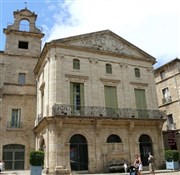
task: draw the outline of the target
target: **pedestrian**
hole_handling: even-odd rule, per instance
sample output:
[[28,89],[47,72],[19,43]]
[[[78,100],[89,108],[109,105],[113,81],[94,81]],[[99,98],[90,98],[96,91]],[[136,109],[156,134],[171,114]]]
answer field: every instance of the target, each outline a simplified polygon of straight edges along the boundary
[[124,166],[124,170],[126,174],[127,173],[127,169],[128,167],[126,161],[123,166]]
[[148,160],[149,166],[149,170],[151,174],[151,175],[155,175],[154,166],[154,158],[151,153],[152,152],[147,153],[149,154]]
[[140,155],[135,155],[135,158],[134,165],[138,172],[138,175],[142,175],[141,174],[143,168],[142,167],[142,162],[140,157],[138,156]]
[[0,162],[0,174],[4,169],[4,163],[1,159]]

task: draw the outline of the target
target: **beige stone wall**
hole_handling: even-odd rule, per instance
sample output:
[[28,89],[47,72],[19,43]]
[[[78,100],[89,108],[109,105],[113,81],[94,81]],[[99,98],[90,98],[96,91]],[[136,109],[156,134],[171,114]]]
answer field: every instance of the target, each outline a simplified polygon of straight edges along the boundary
[[[0,107],[1,111],[0,130],[0,160],[3,156],[3,146],[10,144],[20,144],[25,146],[25,153],[24,168],[29,170],[29,155],[31,150],[35,149],[35,136],[33,130],[35,124],[36,112],[36,83],[35,76],[33,71],[40,53],[41,42],[41,38],[30,34],[19,32],[17,33],[13,31],[6,33],[6,47],[4,52],[2,52],[1,57],[3,64],[3,68],[1,74],[0,84],[2,88],[2,97]],[[14,128],[10,127],[11,115],[12,109],[21,109],[20,120],[20,127]],[[18,49],[18,41],[28,41],[29,45],[28,49]],[[25,85],[18,84],[18,79],[19,73],[25,73]]]
[[[3,97],[3,101],[2,120],[2,127],[1,129],[2,139],[1,141],[2,147],[8,144],[20,144],[25,146],[25,169],[29,169],[29,157],[30,151],[34,149],[35,145],[35,143],[34,138],[35,140],[34,134],[32,129],[34,125],[35,111],[35,100],[36,100],[35,96],[25,96],[10,95]],[[20,128],[10,128],[9,129],[8,124],[10,121],[11,116],[11,112],[12,108],[21,109],[21,119],[22,127]]]
[[[135,162],[134,161],[134,157],[136,154],[140,154],[138,138],[143,134],[149,135],[152,139],[153,153],[156,159],[156,165],[157,169],[162,163],[163,159],[163,145],[161,132],[156,124],[151,124],[151,126],[145,121],[143,122],[135,121],[133,130],[134,131],[130,130],[130,121],[120,120],[113,121],[111,120],[99,120],[101,126],[96,129],[96,120],[92,119],[78,119],[64,119],[64,120],[56,118],[56,120],[52,119],[52,120],[46,127],[46,131],[42,130],[41,134],[45,140],[45,168],[49,168],[50,171],[54,171],[56,166],[63,166],[68,169],[70,169],[70,141],[71,137],[75,134],[81,134],[86,138],[88,146],[88,171],[91,173],[104,172],[108,172],[108,165],[111,161],[116,160],[114,161],[126,160],[131,163]],[[111,144],[107,143],[107,137],[112,134],[117,134],[121,139],[123,143],[117,143]],[[52,124],[55,122],[57,124]],[[146,125],[146,127],[143,126]]]
[[[39,89],[43,82],[45,83],[44,92],[44,116],[51,115],[52,107],[55,103],[62,104],[70,104],[70,82],[80,82],[84,83],[85,91],[85,106],[105,106],[104,95],[104,91],[101,90],[104,89],[104,85],[113,85],[117,87],[118,107],[121,108],[136,108],[134,92],[134,88],[145,89],[146,93],[146,98],[148,109],[158,109],[155,84],[154,83],[154,76],[152,71],[152,67],[151,63],[145,62],[138,60],[125,59],[122,57],[115,57],[95,54],[91,53],[83,52],[77,52],[72,50],[62,49],[56,49],[56,54],[51,54],[44,64],[45,65],[41,71],[39,75],[38,89],[39,91],[39,97],[41,93]],[[80,70],[73,70],[73,59],[75,58],[80,59]],[[106,63],[112,63],[112,74],[107,74],[105,68]],[[134,72],[134,68],[140,68],[141,74],[140,78],[135,77]],[[40,108],[41,99],[39,98],[38,103],[38,112],[41,113],[39,110]],[[114,80],[118,82],[112,83],[110,82]],[[108,83],[103,80],[109,80],[109,83]],[[75,76],[73,79],[71,75]],[[44,78],[42,81],[42,76]],[[53,52],[53,49],[50,51]]]
[[[32,36],[30,35],[25,37],[22,35],[17,35],[17,33],[10,33],[12,34],[8,34],[6,38],[6,48],[5,48],[7,53],[11,54],[24,55],[29,56],[33,57],[32,56],[36,57],[40,55],[41,47],[41,42],[39,38],[40,37],[33,36],[32,34]],[[19,41],[23,41],[28,42],[28,50],[26,49],[22,49],[18,48],[18,45]]]
[[[44,118],[39,124],[37,121],[35,130],[36,136],[36,150],[40,147],[39,143],[43,136],[45,143],[45,168],[54,173],[56,167],[63,166],[70,170],[70,138],[76,134],[81,134],[86,138],[88,146],[88,170],[90,173],[107,171],[107,164],[114,159],[119,160],[125,159],[132,163],[134,159],[135,154],[140,154],[139,139],[141,135],[146,134],[152,139],[153,154],[155,155],[157,168],[162,164],[163,158],[163,150],[164,150],[161,131],[164,120],[155,120],[127,119],[122,118],[117,120],[101,118],[97,116],[93,118],[89,117],[85,118],[69,116],[56,116],[52,114],[52,108],[54,104],[70,104],[70,82],[84,83],[84,90],[85,106],[94,106],[105,107],[104,85],[113,86],[117,87],[118,108],[136,109],[134,88],[145,89],[147,106],[148,109],[158,110],[158,104],[152,64],[148,59],[139,53],[132,49],[132,52],[127,50],[126,52],[131,54],[135,53],[134,57],[117,54],[92,51],[82,47],[81,49],[74,49],[67,45],[63,47],[59,46],[57,41],[57,46],[48,48],[48,52],[40,58],[37,70],[37,114],[43,113]],[[122,143],[110,144],[106,144],[107,138],[111,134],[116,134],[122,139]],[[73,70],[73,59],[80,59],[80,70]],[[106,74],[106,63],[112,64],[112,74]],[[139,68],[141,76],[135,78],[134,68]],[[77,39],[74,43],[78,43]],[[42,99],[42,91],[44,95]],[[107,42],[112,43],[109,40]]]
[[[175,61],[174,63],[168,64],[164,66],[162,66],[162,68],[155,71],[155,78],[157,95],[158,99],[158,103],[161,110],[165,110],[167,114],[167,115],[172,114],[173,114],[174,123],[176,123],[176,129],[180,129],[180,118],[179,120],[180,110],[179,108],[180,104],[180,75],[179,68],[180,64],[179,61]],[[169,94],[171,97],[172,101],[169,103],[164,105],[162,101],[163,97],[162,89],[167,88],[169,89]],[[165,76],[166,78],[162,80],[160,76],[160,72],[163,70],[165,71]],[[167,123],[165,123],[163,129],[164,130],[168,129],[166,127]]]

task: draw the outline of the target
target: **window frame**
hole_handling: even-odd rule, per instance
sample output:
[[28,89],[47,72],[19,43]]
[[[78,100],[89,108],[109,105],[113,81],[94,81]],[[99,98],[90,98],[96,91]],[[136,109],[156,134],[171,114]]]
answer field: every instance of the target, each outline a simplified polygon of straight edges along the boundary
[[74,109],[75,110],[81,110],[81,107],[84,106],[84,83],[80,83],[70,82],[70,102],[72,106]]
[[29,42],[27,41],[19,41],[18,43],[18,47],[19,49],[23,49],[28,50],[29,44]]
[[18,84],[23,85],[25,85],[26,81],[26,73],[19,73],[18,78]]
[[166,76],[165,70],[161,70],[163,71],[160,71],[160,75],[162,81],[163,80],[167,77]]
[[78,70],[80,70],[80,60],[78,59],[73,59],[73,69]]
[[106,73],[108,74],[112,74],[112,65],[108,63],[106,65]]
[[116,134],[113,134],[109,135],[106,142],[109,143],[122,143],[122,141],[120,137]]
[[140,77],[141,76],[140,71],[140,69],[138,68],[134,68],[135,77]]
[[[11,116],[9,126],[11,128],[20,128],[21,126],[21,109],[19,108],[12,108],[11,112]],[[16,113],[14,116],[14,112],[16,112]]]

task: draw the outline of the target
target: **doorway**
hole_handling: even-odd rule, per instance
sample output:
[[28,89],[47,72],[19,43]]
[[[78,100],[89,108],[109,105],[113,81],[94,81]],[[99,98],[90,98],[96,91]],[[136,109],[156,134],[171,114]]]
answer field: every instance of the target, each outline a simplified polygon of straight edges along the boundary
[[70,162],[71,170],[77,171],[81,171],[88,170],[88,153],[87,142],[85,137],[79,134],[75,134],[77,135],[73,135],[70,140]]
[[140,153],[141,158],[143,166],[148,166],[148,155],[149,157],[148,153],[151,152],[153,154],[152,146],[152,142],[151,138],[147,135],[141,135],[139,139]]

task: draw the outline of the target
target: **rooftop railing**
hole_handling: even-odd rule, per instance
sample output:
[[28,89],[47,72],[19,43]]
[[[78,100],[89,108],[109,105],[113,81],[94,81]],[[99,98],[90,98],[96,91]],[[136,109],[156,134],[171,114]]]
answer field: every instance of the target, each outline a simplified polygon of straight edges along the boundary
[[156,110],[145,110],[139,109],[121,108],[113,108],[107,107],[89,106],[78,106],[63,104],[55,104],[53,107],[52,112],[53,110],[53,116],[74,116],[93,117],[99,117],[118,118],[128,118],[147,119],[161,119],[166,117],[166,115],[164,111]]

